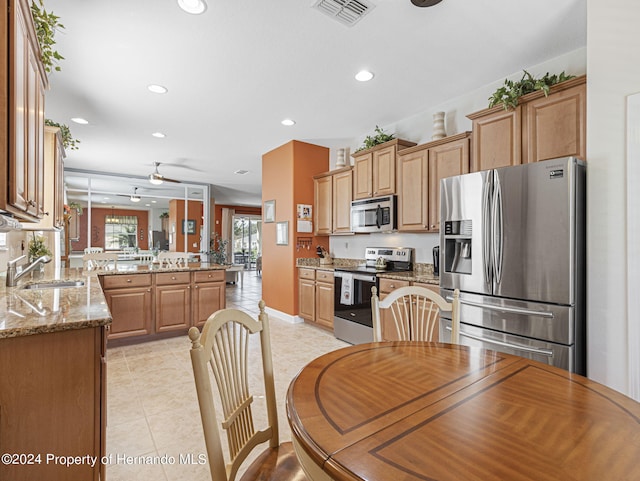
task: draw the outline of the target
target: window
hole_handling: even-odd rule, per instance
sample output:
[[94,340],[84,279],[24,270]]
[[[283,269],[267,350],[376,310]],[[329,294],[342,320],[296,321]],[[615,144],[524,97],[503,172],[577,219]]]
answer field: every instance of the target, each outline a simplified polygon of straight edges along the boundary
[[105,250],[120,250],[129,247],[137,247],[137,230],[138,220],[137,216],[120,216],[112,215],[105,217]]

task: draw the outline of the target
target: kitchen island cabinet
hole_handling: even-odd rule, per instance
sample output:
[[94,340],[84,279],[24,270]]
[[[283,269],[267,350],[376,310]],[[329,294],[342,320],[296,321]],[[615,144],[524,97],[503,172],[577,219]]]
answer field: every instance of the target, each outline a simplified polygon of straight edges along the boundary
[[108,336],[109,340],[138,336],[148,335],[152,333],[152,277],[150,273],[144,274],[131,274],[124,276],[103,276],[102,281],[107,304],[114,320],[110,328]]
[[197,271],[192,273],[193,279],[191,292],[192,296],[192,324],[198,327],[202,327],[211,314],[225,307],[225,272],[218,270],[216,271]]
[[172,273],[159,273],[155,274],[156,283],[155,292],[155,330],[157,333],[178,330],[184,330],[191,326],[191,273],[187,272],[174,272]]

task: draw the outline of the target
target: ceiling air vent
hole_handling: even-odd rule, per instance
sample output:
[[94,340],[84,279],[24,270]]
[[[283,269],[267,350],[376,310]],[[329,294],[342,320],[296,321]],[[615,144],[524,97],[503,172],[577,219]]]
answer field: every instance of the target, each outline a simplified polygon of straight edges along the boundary
[[367,1],[361,0],[318,0],[312,7],[331,17],[343,24],[347,26],[352,26],[376,6]]

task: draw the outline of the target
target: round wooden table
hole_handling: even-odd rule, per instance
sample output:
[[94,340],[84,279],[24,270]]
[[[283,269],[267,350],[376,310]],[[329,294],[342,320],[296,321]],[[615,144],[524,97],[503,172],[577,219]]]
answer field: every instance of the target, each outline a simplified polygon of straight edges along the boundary
[[291,383],[287,396],[287,413],[296,452],[310,479],[387,481],[424,480],[564,480],[640,480],[640,404],[619,393],[579,375],[516,356],[464,346],[436,343],[387,342],[350,346],[319,357],[306,366]]

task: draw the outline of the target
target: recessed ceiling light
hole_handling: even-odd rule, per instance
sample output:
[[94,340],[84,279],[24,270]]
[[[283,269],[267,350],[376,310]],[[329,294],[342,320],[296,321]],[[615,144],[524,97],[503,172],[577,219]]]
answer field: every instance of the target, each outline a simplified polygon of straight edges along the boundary
[[287,126],[291,126],[295,125],[296,122],[294,120],[290,119],[285,119],[281,121],[281,124]]
[[157,203],[157,201],[156,200],[152,200],[151,203]]
[[250,171],[242,169],[240,170],[238,170],[233,173],[240,175],[244,175],[248,173]]
[[160,85],[154,84],[148,85],[148,90],[154,93],[161,94],[167,93],[168,91],[169,90],[165,87]]
[[149,207],[152,205],[150,204],[145,204],[145,206]]
[[186,12],[192,14],[202,14],[206,10],[207,6],[204,0],[177,0],[178,5]]
[[155,132],[151,134],[151,135],[157,138],[164,138],[167,136],[164,133],[160,132]]
[[366,70],[362,70],[355,75],[355,79],[359,81],[364,82],[371,80],[374,76],[375,75],[371,72]]
[[78,117],[74,118],[71,118],[71,122],[72,121],[78,124],[82,124],[85,125],[89,123],[86,119]]

